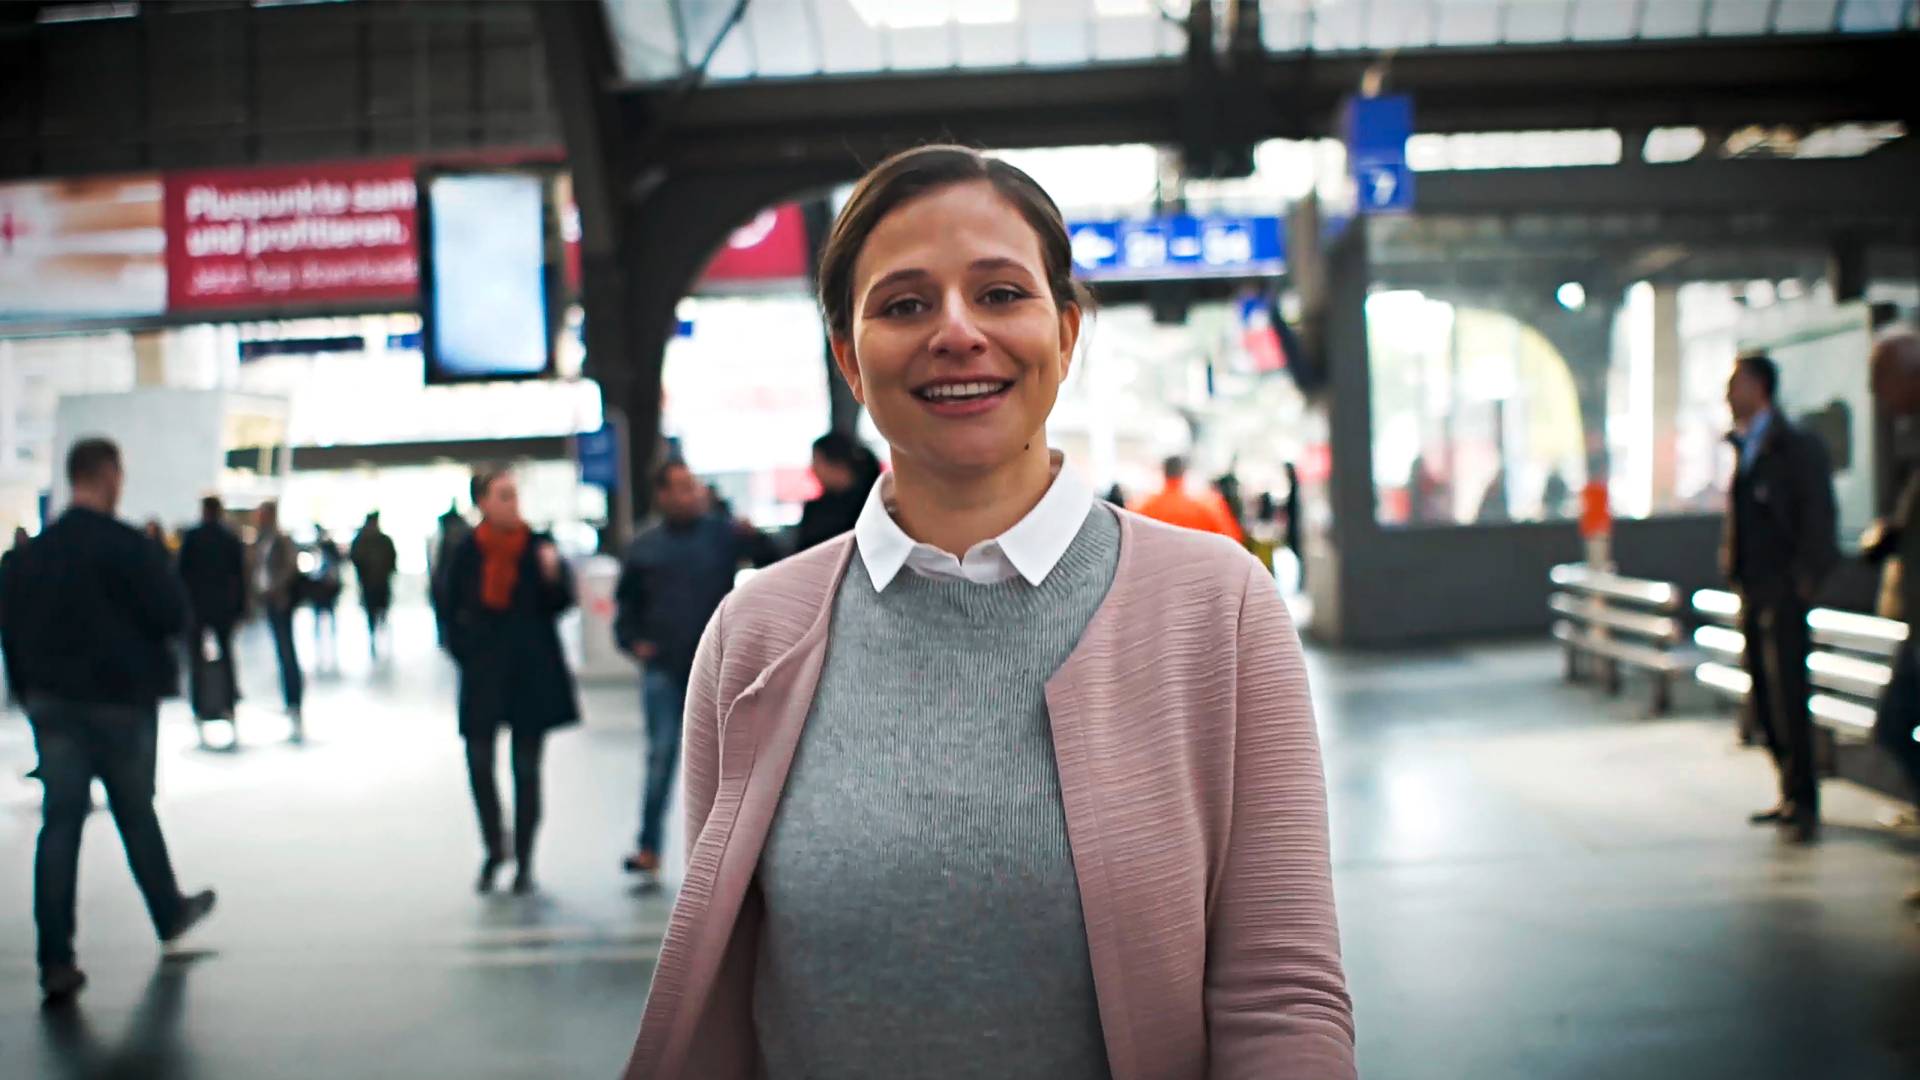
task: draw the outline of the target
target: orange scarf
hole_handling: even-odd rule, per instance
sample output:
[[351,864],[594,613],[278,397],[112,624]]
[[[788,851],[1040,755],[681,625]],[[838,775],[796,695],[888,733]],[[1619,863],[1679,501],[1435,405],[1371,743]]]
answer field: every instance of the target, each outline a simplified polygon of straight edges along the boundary
[[499,529],[483,521],[475,530],[475,539],[483,556],[481,599],[484,606],[495,611],[505,611],[511,606],[513,594],[518,580],[520,561],[530,539],[530,530],[524,526],[511,530]]

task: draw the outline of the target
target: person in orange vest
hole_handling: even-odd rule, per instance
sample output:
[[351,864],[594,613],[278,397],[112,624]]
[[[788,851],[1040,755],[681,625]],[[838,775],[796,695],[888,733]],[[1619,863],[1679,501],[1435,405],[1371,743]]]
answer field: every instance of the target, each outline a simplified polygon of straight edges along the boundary
[[1166,459],[1163,466],[1166,484],[1162,491],[1138,504],[1134,509],[1137,513],[1173,525],[1221,534],[1244,543],[1243,532],[1217,492],[1201,497],[1188,493],[1185,488],[1186,461],[1178,455]]

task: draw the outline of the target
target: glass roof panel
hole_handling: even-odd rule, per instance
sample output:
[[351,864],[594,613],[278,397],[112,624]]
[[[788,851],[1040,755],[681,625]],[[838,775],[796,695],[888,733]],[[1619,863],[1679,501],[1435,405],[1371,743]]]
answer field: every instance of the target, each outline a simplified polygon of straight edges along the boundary
[[1650,38],[1682,38],[1700,36],[1706,23],[1707,11],[1707,0],[1663,0],[1646,6],[1640,17],[1639,36]]
[[1834,28],[1839,0],[1795,0],[1795,2],[1782,4],[1775,18],[1774,30],[1784,33],[1805,33],[1828,32]]
[[[706,77],[717,80],[913,70],[1043,68],[1179,57],[1185,50],[1184,20],[1194,0],[746,0],[606,0],[628,79],[645,84],[679,78],[720,40]],[[1841,33],[1881,33],[1920,29],[1920,0],[1259,0],[1262,43],[1275,54],[1617,41]],[[1207,0],[1224,24],[1229,0]]]
[[1435,45],[1480,46],[1496,43],[1499,39],[1500,5],[1486,0],[1470,2],[1461,1],[1437,5],[1434,9],[1437,25],[1434,40]]

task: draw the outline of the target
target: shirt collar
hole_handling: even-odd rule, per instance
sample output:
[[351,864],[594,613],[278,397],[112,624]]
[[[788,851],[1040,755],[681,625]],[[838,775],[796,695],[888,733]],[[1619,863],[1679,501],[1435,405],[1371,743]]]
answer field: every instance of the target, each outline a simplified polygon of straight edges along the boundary
[[[1030,585],[1038,586],[1046,579],[1078,535],[1093,505],[1093,491],[1075,471],[1066,467],[1060,451],[1050,451],[1053,480],[1038,504],[1009,530],[965,553],[969,558],[989,545],[996,545],[1007,560]],[[874,484],[853,529],[860,556],[877,591],[884,591],[904,567],[919,544],[903,531],[891,513],[894,476],[887,474]]]

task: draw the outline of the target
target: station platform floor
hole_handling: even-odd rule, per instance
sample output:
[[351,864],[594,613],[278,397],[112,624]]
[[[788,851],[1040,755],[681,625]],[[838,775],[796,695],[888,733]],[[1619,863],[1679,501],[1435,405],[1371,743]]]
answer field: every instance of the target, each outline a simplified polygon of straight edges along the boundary
[[[1798,849],[1744,819],[1771,799],[1771,769],[1760,752],[1737,748],[1729,720],[1705,713],[1648,721],[1637,702],[1562,684],[1557,652],[1532,643],[1391,654],[1310,656],[1327,755],[1338,896],[1364,1076],[1371,1080],[1862,1079],[1920,1076],[1920,931],[1898,897],[1920,881],[1920,834],[1885,825],[1896,806],[1859,788],[1829,782],[1823,842]],[[452,673],[434,653],[425,611],[401,612],[399,662],[370,666],[355,612],[342,608],[341,670],[312,681],[306,746],[285,744],[269,655],[256,636],[242,655],[247,705],[237,753],[200,750],[183,707],[163,714],[159,807],[184,887],[217,887],[220,908],[179,955],[161,960],[106,814],[89,822],[81,876],[80,958],[93,981],[75,1009],[43,1013],[35,984],[30,882],[39,788],[20,779],[32,761],[30,735],[16,714],[0,723],[0,1078],[614,1077],[631,1044],[669,908],[666,896],[633,894],[616,867],[634,832],[641,745],[636,688],[627,682],[586,687],[587,723],[552,739],[537,897],[474,896],[478,847],[452,713]]]

